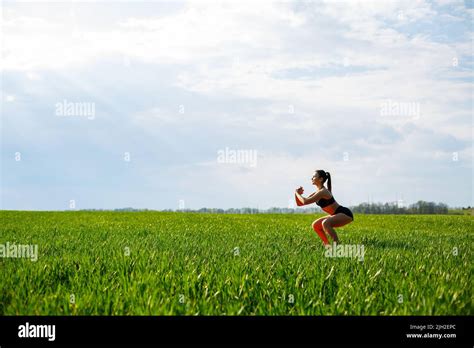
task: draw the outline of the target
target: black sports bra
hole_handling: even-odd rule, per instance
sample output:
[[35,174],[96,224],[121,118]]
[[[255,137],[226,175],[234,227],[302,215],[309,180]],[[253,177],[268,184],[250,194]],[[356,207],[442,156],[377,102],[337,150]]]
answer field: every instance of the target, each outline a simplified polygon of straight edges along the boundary
[[330,205],[335,202],[334,196],[329,199],[324,199],[322,198],[315,203],[322,208],[323,208]]

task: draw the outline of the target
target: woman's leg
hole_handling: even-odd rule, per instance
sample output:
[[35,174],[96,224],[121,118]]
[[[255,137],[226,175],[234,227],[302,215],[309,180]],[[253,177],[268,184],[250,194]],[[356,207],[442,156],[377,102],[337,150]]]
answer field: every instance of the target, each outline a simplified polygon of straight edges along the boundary
[[339,241],[336,233],[334,229],[334,227],[341,227],[353,221],[354,220],[350,217],[342,213],[339,213],[327,218],[322,222],[322,226],[325,232],[329,234],[336,244]]
[[329,242],[322,226],[323,222],[327,217],[322,217],[313,222],[312,227],[314,230],[319,236],[323,242],[324,245],[328,245],[329,243]]

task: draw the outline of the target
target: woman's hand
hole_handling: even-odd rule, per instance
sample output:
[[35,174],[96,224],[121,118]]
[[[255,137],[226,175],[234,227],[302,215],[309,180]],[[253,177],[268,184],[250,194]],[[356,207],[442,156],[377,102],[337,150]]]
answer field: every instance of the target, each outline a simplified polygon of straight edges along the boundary
[[303,187],[300,186],[300,187],[295,190],[295,198],[297,206],[303,206],[304,204],[304,197],[300,196],[302,195],[304,191]]

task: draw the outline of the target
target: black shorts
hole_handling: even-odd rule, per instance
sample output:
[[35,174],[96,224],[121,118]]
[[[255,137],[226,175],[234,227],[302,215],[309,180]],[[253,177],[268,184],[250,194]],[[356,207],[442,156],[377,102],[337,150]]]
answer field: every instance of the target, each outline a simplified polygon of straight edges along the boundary
[[346,208],[348,207],[339,206],[335,211],[335,213],[333,215],[340,213],[342,213],[352,218],[353,221],[354,219],[354,218],[353,214],[350,209]]

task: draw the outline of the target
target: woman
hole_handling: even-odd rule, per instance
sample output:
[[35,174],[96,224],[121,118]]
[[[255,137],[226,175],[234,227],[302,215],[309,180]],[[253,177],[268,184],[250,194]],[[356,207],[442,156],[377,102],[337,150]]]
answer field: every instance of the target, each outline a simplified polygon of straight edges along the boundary
[[[318,189],[317,191],[306,198],[302,196],[304,191],[302,187],[298,188],[295,193],[296,204],[299,206],[315,203],[322,208],[322,210],[331,215],[323,217],[313,222],[312,226],[325,245],[329,245],[329,243],[326,233],[332,238],[335,243],[340,242],[334,228],[337,227],[341,227],[353,221],[354,219],[352,212],[347,208],[339,205],[335,200],[331,192],[332,191],[331,178],[330,173],[323,170],[316,170],[312,178],[312,182]],[[324,184],[327,180],[328,184],[327,190]]]

